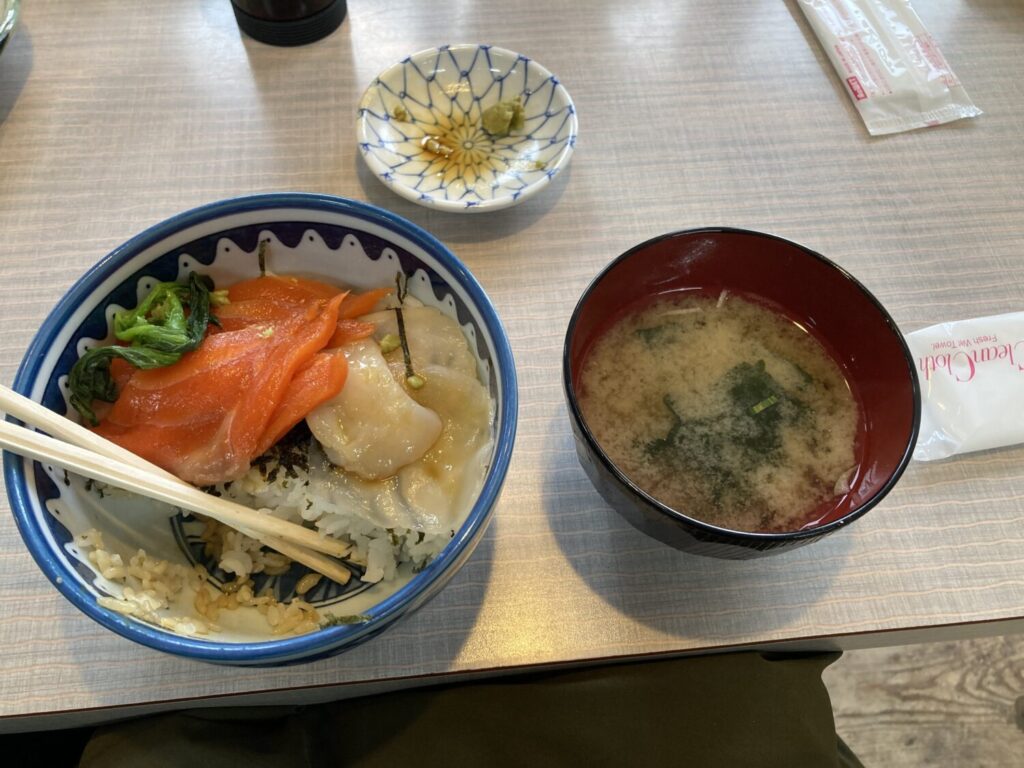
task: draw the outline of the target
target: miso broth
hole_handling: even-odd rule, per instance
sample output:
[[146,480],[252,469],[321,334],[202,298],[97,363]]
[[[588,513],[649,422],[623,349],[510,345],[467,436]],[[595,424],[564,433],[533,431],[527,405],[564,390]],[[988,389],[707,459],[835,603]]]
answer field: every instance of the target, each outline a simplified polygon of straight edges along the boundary
[[605,452],[626,476],[659,501],[692,517],[730,529],[752,531],[795,530],[812,521],[816,509],[845,492],[858,464],[859,406],[838,364],[808,332],[782,315],[746,299],[724,293],[717,298],[677,293],[624,316],[596,341],[585,360],[580,379],[579,402],[586,423]]

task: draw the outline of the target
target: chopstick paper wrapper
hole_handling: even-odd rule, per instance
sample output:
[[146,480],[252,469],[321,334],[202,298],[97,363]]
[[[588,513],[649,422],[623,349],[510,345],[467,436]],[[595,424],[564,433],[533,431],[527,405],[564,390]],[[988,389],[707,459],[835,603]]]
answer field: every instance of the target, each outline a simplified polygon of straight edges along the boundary
[[1024,443],[1024,312],[1007,314],[935,325],[907,335],[906,340],[915,360],[922,393],[922,420],[913,459],[926,461],[945,458],[957,454]]
[[889,134],[977,116],[983,114],[972,102],[933,39],[925,29],[908,0],[799,0],[799,4],[872,136]]

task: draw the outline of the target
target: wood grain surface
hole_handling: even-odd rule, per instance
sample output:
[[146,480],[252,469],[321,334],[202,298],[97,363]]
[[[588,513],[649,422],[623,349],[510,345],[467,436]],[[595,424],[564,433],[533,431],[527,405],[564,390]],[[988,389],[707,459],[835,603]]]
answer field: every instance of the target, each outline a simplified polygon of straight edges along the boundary
[[1024,751],[1024,635],[848,652],[823,674],[833,703],[837,731],[865,765],[892,768],[978,768],[1016,768]]
[[[1018,71],[1024,9],[1017,0],[934,0],[917,8],[984,117],[871,140],[794,1],[703,0],[620,3],[349,1],[349,17],[334,36],[296,50],[268,47],[240,36],[226,0],[145,2],[32,0],[0,62],[0,381],[11,382],[27,344],[55,302],[88,267],[138,231],[186,208],[238,194],[286,190],[325,192],[371,202],[422,225],[450,246],[486,287],[508,329],[518,366],[521,406],[516,453],[492,527],[469,563],[429,606],[380,637],[339,658],[285,670],[234,670],[198,665],[148,651],[104,631],[67,604],[34,566],[8,513],[0,515],[0,696],[0,727],[33,727],[24,716],[154,706],[239,694],[338,695],[358,684],[657,653],[697,652],[793,641],[808,647],[860,646],[1024,629],[1024,449],[1014,448],[912,466],[887,500],[848,530],[793,553],[747,563],[704,560],[677,553],[632,530],[602,502],[576,463],[560,382],[562,336],[576,298],[603,265],[633,244],[668,231],[706,224],[762,229],[799,241],[837,261],[872,289],[907,333],[935,322],[1020,310],[1024,304],[1024,212],[1022,208],[1024,87]],[[393,195],[365,170],[354,145],[354,112],[361,92],[379,71],[412,52],[446,42],[490,42],[532,56],[560,77],[579,108],[580,139],[571,167],[538,197],[507,211],[469,217],[422,209]]]

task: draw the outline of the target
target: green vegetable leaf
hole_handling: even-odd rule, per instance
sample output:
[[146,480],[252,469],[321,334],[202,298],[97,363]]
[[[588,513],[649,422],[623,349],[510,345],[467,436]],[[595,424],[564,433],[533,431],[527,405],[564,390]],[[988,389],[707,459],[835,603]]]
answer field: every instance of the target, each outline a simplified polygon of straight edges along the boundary
[[116,357],[121,357],[137,368],[146,369],[167,366],[179,360],[181,354],[142,347],[111,346],[91,349],[76,362],[69,375],[70,403],[82,416],[87,422],[95,426],[98,422],[92,407],[93,401],[115,402],[118,394],[115,383],[110,375],[110,363]]
[[[170,365],[178,361],[183,354],[198,347],[211,323],[217,325],[217,319],[210,314],[212,280],[192,271],[187,284],[169,282],[157,284],[135,309],[116,313],[114,320],[115,337],[130,346],[110,346],[89,350],[76,362],[69,375],[70,403],[92,425],[99,423],[91,404],[96,400],[113,403],[119,394],[110,373],[111,361],[118,356],[137,368],[148,369]],[[223,304],[222,297],[218,296],[215,301]]]
[[[168,352],[183,352],[193,350],[199,346],[209,324],[218,322],[210,314],[212,282],[209,278],[191,272],[188,284],[168,282],[158,284],[134,310],[128,310],[117,313],[114,319],[115,336],[120,340],[128,342],[135,346],[143,346]],[[189,313],[184,312],[187,304]]]
[[666,340],[672,327],[666,324],[642,328],[638,328],[635,332],[638,337],[649,347],[656,347]]
[[728,396],[728,406],[713,415],[696,418],[686,418],[672,397],[665,395],[663,402],[670,416],[665,437],[649,441],[644,447],[649,457],[667,472],[680,472],[701,478],[701,485],[707,489],[708,502],[719,509],[730,500],[755,506],[759,504],[758,491],[750,482],[751,473],[760,467],[779,462],[782,450],[782,428],[808,417],[808,406],[786,392],[767,371],[762,359],[755,364],[742,363],[729,370],[721,381]]

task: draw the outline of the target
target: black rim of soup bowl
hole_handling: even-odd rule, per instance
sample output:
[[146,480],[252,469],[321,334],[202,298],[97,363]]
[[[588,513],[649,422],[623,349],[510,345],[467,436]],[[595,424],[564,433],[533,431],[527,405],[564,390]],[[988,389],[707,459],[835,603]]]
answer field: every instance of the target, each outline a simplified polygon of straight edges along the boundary
[[[569,409],[579,461],[599,493],[612,508],[638,530],[675,548],[695,554],[727,559],[747,559],[792,549],[822,538],[852,523],[880,502],[894,487],[910,462],[919,432],[921,413],[920,388],[912,355],[896,323],[881,303],[864,285],[838,264],[799,243],[771,234],[733,227],[706,227],[674,231],[647,240],[627,250],[604,267],[583,292],[570,317],[563,348],[563,387]],[[664,240],[716,234],[732,234],[770,240],[786,245],[822,262],[843,277],[872,304],[900,347],[906,362],[912,401],[911,425],[902,456],[888,478],[873,495],[841,517],[826,524],[782,532],[763,532],[741,531],[714,525],[690,516],[655,499],[626,476],[607,455],[593,434],[582,413],[573,383],[571,349],[579,319],[593,292],[616,267],[636,254]]]

